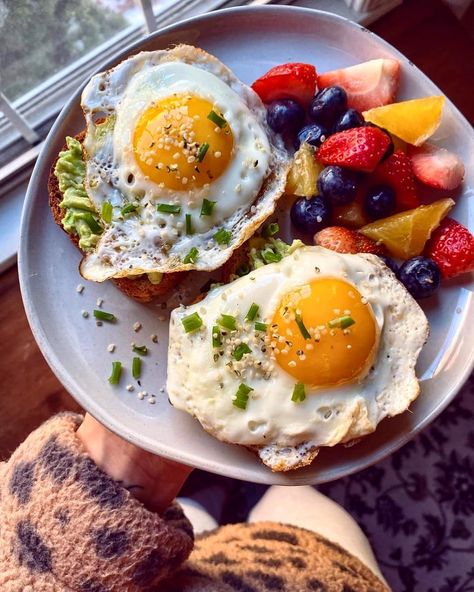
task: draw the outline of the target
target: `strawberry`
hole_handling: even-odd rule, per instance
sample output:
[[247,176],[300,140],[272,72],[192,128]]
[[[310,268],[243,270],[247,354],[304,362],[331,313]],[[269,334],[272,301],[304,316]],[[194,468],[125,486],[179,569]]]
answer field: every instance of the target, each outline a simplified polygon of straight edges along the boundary
[[355,231],[339,226],[331,226],[323,229],[314,235],[314,243],[319,246],[341,253],[362,253],[384,254],[384,249],[380,246],[370,239]]
[[414,147],[410,147],[409,152],[414,174],[418,180],[434,188],[446,190],[452,190],[457,188],[463,181],[465,170],[462,161],[454,154],[443,148],[439,148],[430,144],[425,144],[418,148]]
[[397,211],[401,211],[417,208],[420,204],[417,194],[415,179],[412,168],[410,159],[403,151],[396,151],[392,155],[379,165],[370,179],[371,184],[389,185],[395,191],[397,206]]
[[350,129],[333,134],[327,139],[323,143],[317,152],[317,159],[324,164],[343,166],[360,171],[367,172],[372,172],[376,167],[385,153],[390,143],[390,140],[387,134],[377,127],[360,127]]
[[474,236],[470,233],[468,229],[453,219],[445,218],[433,233],[424,253],[438,264],[443,278],[448,279],[467,272],[474,271]]
[[311,101],[317,90],[317,75],[315,67],[309,64],[301,63],[288,63],[276,66],[254,82],[252,85],[253,90],[258,94],[264,103],[269,103],[276,100],[288,98],[293,99],[305,106]]
[[318,84],[320,88],[336,85],[343,87],[348,96],[348,106],[361,112],[376,107],[388,104],[394,101],[398,89],[400,73],[400,63],[393,59],[375,59],[350,67],[336,70],[318,75]]

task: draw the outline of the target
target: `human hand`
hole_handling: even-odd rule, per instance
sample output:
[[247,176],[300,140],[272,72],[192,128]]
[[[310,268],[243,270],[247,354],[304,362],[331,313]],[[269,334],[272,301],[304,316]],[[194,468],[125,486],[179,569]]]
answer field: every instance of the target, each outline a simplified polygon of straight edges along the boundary
[[183,484],[193,468],[163,458],[141,449],[121,438],[109,430],[87,413],[76,434],[82,442],[86,451],[95,463],[112,478],[128,490],[150,510],[159,513],[165,510],[177,495]]

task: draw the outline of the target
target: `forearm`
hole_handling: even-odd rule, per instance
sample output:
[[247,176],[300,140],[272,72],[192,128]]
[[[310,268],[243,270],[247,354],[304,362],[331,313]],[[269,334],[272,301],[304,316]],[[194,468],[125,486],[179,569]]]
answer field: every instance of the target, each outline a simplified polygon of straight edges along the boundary
[[184,482],[193,468],[176,463],[142,450],[122,439],[110,431],[88,414],[78,429],[77,434],[87,452],[97,465],[138,499],[150,510],[160,513],[169,506],[178,494]]

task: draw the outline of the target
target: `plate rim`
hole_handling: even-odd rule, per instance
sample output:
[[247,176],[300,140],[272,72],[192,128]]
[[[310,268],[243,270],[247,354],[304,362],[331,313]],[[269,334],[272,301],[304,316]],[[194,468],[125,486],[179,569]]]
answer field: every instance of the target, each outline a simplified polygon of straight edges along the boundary
[[[40,318],[36,313],[32,291],[28,281],[28,232],[32,209],[30,205],[35,202],[36,187],[41,185],[41,175],[45,166],[49,164],[49,152],[59,129],[71,108],[78,99],[89,79],[85,79],[77,88],[63,107],[47,136],[30,178],[21,215],[18,261],[19,280],[22,299],[29,325],[39,349],[52,371],[64,387],[78,403],[114,433],[143,449],[190,466],[196,466],[195,460],[190,458],[192,454],[180,451],[159,443],[153,449],[146,438],[140,438],[129,430],[126,423],[109,416],[106,410],[94,398],[89,396],[71,377],[48,339]],[[340,470],[324,479],[318,479],[316,474],[311,478],[300,472],[298,477],[293,471],[291,479],[286,473],[274,473],[269,469],[262,474],[256,474],[249,478],[248,470],[235,465],[226,470],[210,458],[201,459],[197,468],[224,476],[257,483],[291,485],[324,483],[351,475],[377,463],[391,455],[427,427],[452,401],[466,381],[474,367],[474,349],[449,391],[434,409],[408,432],[403,432],[393,439],[348,470]],[[339,15],[316,9],[283,5],[267,5],[263,6],[242,6],[222,9],[185,19],[162,28],[129,45],[109,59],[105,60],[94,72],[99,72],[110,67],[125,56],[140,49],[146,43],[187,26],[201,24],[207,21],[235,15],[254,15],[259,12],[280,17],[286,13],[305,15],[342,23],[347,27],[361,30],[375,38],[378,43],[406,64],[435,92],[441,92],[459,120],[471,127],[466,118],[445,94],[408,58],[388,42],[362,25]]]

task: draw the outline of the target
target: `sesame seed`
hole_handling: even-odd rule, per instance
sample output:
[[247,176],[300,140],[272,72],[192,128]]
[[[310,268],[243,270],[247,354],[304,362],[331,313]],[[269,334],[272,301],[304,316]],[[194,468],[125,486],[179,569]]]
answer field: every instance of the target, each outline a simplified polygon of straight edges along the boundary
[[81,310],[83,311],[81,313],[83,318],[87,318],[89,317],[89,313],[85,310]]
[[306,360],[306,355],[302,354],[304,355],[299,356],[299,360],[302,361]]
[[139,391],[137,395],[138,399],[143,400],[145,396],[145,395],[143,391]]
[[78,284],[76,288],[76,292],[80,294],[82,294],[84,290],[84,285],[80,284]]
[[220,158],[222,156],[222,152],[218,151],[216,151],[215,150],[214,155],[216,158]]
[[111,343],[107,346],[107,351],[111,353],[113,353],[114,352],[116,347],[115,344]]
[[130,384],[126,386],[126,390],[129,392],[133,392],[135,388],[132,384]]
[[133,328],[134,332],[138,332],[142,327],[141,323],[137,321],[133,324]]
[[361,299],[362,304],[364,304],[364,305],[368,303],[368,302],[367,298],[363,297]]
[[310,344],[306,344],[306,350],[310,351],[314,349],[314,346],[313,345],[309,343]]
[[156,398],[154,396],[150,396],[148,400],[149,404],[155,404],[156,402]]
[[292,367],[296,367],[296,362],[294,361],[290,361],[288,364],[288,366],[294,368]]
[[97,307],[101,307],[104,301],[102,298],[98,298],[96,302]]
[[162,393],[164,393],[165,390],[164,387],[162,387],[158,390]]
[[352,349],[352,345],[348,344],[350,345],[347,345],[347,349]]

